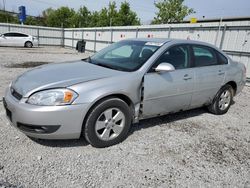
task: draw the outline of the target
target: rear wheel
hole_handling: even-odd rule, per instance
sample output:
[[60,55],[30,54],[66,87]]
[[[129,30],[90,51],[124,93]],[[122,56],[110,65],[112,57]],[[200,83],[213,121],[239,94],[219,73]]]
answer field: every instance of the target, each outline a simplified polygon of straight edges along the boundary
[[25,43],[25,47],[30,48],[34,47],[33,46],[32,42],[28,41]]
[[103,101],[95,106],[91,111],[87,118],[84,129],[84,134],[86,139],[92,146],[101,148],[110,146],[118,143],[123,141],[127,137],[130,127],[132,118],[131,111],[129,107],[123,100],[116,98],[110,98],[104,101]]
[[233,88],[229,85],[224,85],[219,91],[214,99],[212,104],[208,106],[208,109],[211,113],[219,115],[225,114],[229,109],[231,105],[233,98]]

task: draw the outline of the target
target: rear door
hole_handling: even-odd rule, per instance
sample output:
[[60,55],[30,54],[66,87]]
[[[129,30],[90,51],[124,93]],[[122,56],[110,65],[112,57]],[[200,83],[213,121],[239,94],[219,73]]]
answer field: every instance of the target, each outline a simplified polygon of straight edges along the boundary
[[[164,54],[160,56],[158,60],[154,63],[150,70],[145,74],[144,79],[144,85],[143,114],[143,118],[147,117],[166,114],[171,112],[175,112],[180,110],[184,110],[188,108],[190,104],[193,90],[194,86],[194,70],[190,66],[190,49],[188,45],[178,45],[168,48]],[[164,72],[160,73],[153,71],[159,64],[164,62],[172,64],[176,70],[171,72]]]
[[200,45],[192,45],[193,57],[192,61],[195,72],[195,81],[194,92],[192,98],[191,107],[198,107],[208,103],[212,100],[221,87],[224,81],[225,75],[225,65],[227,61],[221,61],[221,59],[223,55],[218,52],[212,48],[206,46]]
[[13,33],[13,41],[12,45],[15,46],[24,46],[25,43],[28,38],[28,35],[27,35],[20,33]]

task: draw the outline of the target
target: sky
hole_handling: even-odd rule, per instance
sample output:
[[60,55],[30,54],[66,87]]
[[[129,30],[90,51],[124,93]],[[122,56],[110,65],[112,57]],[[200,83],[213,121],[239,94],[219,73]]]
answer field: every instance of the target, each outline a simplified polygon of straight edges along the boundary
[[[193,9],[197,12],[195,14],[191,15],[186,18],[187,20],[193,17],[200,19],[207,18],[207,19],[211,18],[240,17],[250,17],[250,0],[185,0],[184,4]],[[78,10],[80,6],[86,6],[91,11],[95,10],[99,10],[104,7],[107,6],[110,0],[0,0],[0,8],[3,8],[3,2],[5,2],[5,6],[6,10],[12,11],[16,12],[21,5],[26,6],[27,14],[37,16],[45,9],[50,7],[55,8],[62,6],[67,6]],[[154,5],[154,2],[158,2],[162,0],[126,0],[131,5],[131,9],[136,12],[142,23],[149,23],[154,17],[157,10]],[[124,0],[116,0],[118,7]]]

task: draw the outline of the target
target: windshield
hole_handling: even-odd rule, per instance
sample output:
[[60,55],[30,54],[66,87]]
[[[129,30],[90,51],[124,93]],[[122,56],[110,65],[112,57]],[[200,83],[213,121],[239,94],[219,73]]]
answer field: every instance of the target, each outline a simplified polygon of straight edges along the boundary
[[126,40],[126,41],[117,42],[102,50],[93,55],[88,61],[90,63],[105,67],[112,69],[123,71],[127,71],[129,72],[138,70],[153,54],[162,44],[162,43],[149,42],[141,41],[130,41]]

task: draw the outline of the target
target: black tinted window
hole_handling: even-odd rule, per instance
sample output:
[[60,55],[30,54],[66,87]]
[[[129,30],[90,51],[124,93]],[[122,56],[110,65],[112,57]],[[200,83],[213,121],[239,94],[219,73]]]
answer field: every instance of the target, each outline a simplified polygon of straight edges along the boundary
[[154,71],[154,70],[159,64],[164,63],[168,63],[172,64],[175,68],[176,69],[183,69],[188,67],[189,63],[189,51],[188,46],[184,45],[178,45],[180,46],[175,46],[170,48],[162,55],[160,57],[154,64],[151,69],[150,72]]
[[4,36],[6,37],[10,37],[14,36],[13,33],[5,33]]
[[29,36],[21,33],[20,33],[5,33],[4,36],[9,37],[26,37]]
[[217,58],[215,53],[214,50],[208,47],[202,46],[193,46],[194,57],[195,67],[199,67],[206,66],[215,65],[219,64],[217,62]]
[[219,64],[228,64],[228,60],[224,55],[219,52],[216,51],[217,56],[217,60]]
[[26,37],[29,36],[21,33],[13,33],[15,37]]

